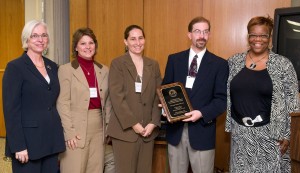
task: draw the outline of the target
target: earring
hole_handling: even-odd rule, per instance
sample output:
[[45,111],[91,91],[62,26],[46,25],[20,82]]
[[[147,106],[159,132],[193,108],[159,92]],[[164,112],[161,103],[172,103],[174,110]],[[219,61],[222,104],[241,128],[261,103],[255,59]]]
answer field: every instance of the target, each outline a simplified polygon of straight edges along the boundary
[[268,45],[268,49],[271,50],[273,47],[272,43],[271,45]]
[[44,56],[48,54],[48,48],[46,48],[42,53],[43,57]]

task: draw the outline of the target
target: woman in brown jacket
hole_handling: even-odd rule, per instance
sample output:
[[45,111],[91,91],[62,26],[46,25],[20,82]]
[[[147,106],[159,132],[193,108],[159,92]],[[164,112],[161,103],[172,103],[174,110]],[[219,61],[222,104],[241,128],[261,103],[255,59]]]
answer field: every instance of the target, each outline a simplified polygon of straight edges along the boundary
[[114,59],[111,64],[109,79],[109,91],[115,115],[111,115],[110,121],[108,125],[108,135],[112,137],[112,141],[116,168],[116,173],[151,173],[152,169],[152,159],[154,143],[154,138],[158,135],[160,123],[160,110],[157,106],[159,102],[156,92],[156,88],[161,85],[161,77],[158,62],[144,56],[143,55],[145,40],[145,36],[142,28],[136,25],[131,25],[126,28],[124,35],[124,42],[128,50],[125,54]]

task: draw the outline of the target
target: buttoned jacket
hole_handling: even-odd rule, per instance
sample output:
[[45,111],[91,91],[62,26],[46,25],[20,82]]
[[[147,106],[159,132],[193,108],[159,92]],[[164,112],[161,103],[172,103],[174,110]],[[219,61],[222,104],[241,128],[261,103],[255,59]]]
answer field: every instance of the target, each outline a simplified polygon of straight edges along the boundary
[[111,100],[115,114],[112,114],[108,126],[108,135],[121,140],[133,142],[137,140],[139,135],[134,132],[132,126],[140,122],[144,128],[149,123],[155,124],[157,126],[148,138],[143,138],[144,142],[152,140],[158,135],[158,128],[160,125],[160,121],[161,111],[158,106],[159,101],[156,92],[157,87],[161,85],[161,77],[158,63],[150,58],[143,57],[143,65],[142,86],[141,93],[137,93],[135,89],[135,82],[139,81],[135,66],[128,52],[126,54],[113,60],[110,67],[109,80],[109,87]]
[[60,89],[57,74],[57,64],[44,57],[43,59],[48,76],[50,79],[50,83],[48,83],[41,73],[37,69],[25,51],[22,56],[8,63],[3,76],[3,106],[7,136],[6,137],[6,155],[14,158],[14,153],[27,149],[30,160],[36,160],[44,157],[50,155],[64,151],[65,147],[62,124],[56,108],[56,102]]
[[[89,85],[87,80],[82,69],[79,64],[77,58],[71,62],[66,64],[59,67],[58,74],[60,85],[60,93],[57,102],[57,108],[61,118],[64,131],[65,140],[69,140],[73,138],[77,135],[79,135],[81,139],[78,142],[80,148],[85,146],[86,133],[87,127],[87,119],[88,111],[90,100],[90,94]],[[100,93],[101,107],[103,122],[103,129],[105,130],[106,121],[106,117],[109,117],[112,109],[108,91],[108,74],[109,72],[108,67],[94,61],[94,67],[96,75],[98,86],[98,93]]]
[[[199,110],[202,114],[202,118],[194,122],[187,122],[188,128],[189,142],[192,148],[196,150],[209,150],[215,148],[216,132],[216,118],[226,110],[226,87],[228,75],[228,68],[227,61],[206,50],[201,61],[192,89],[186,87],[187,94],[194,110]],[[175,82],[180,82],[185,86],[189,68],[189,55],[190,49],[181,52],[169,55],[164,78],[163,80],[163,84],[167,84]],[[167,141],[174,146],[178,145],[181,140],[183,130],[185,122],[180,121],[179,122],[167,124],[166,137]]]

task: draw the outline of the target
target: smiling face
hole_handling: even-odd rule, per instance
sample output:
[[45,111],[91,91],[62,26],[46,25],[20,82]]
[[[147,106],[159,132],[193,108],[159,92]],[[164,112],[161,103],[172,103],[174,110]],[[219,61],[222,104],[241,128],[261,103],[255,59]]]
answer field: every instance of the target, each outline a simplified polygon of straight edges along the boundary
[[259,55],[264,53],[268,51],[268,47],[270,42],[270,37],[269,32],[270,34],[268,27],[265,25],[254,25],[249,29],[248,38],[248,42],[250,47],[250,51],[251,51],[255,54]]
[[87,60],[91,60],[95,54],[95,43],[91,37],[86,35],[84,35],[78,42],[75,49],[77,52],[78,56]]
[[31,53],[42,54],[44,50],[48,47],[48,42],[49,40],[47,31],[45,27],[46,26],[41,25],[37,25],[32,31],[31,35],[28,39],[27,41],[28,49],[27,48],[28,53]]
[[137,55],[141,55],[144,49],[145,41],[145,39],[142,30],[135,28],[129,32],[129,35],[127,39],[124,39],[124,42],[127,47],[129,52]]
[[191,47],[196,53],[201,51],[205,48],[209,38],[210,33],[209,28],[210,30],[208,23],[204,22],[198,22],[200,23],[195,23],[193,26],[192,31],[188,33],[188,37],[189,37],[192,43]]

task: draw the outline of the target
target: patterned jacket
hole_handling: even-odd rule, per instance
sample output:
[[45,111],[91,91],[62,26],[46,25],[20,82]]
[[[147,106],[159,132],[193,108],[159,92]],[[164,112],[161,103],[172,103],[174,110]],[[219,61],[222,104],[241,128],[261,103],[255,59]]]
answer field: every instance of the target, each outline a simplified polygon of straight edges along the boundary
[[[291,119],[289,113],[299,110],[299,103],[298,82],[296,73],[291,62],[287,58],[270,51],[269,55],[269,59],[267,63],[267,70],[269,74],[272,81],[273,87],[271,106],[270,129],[270,137],[274,139],[279,140],[284,138],[289,140],[290,136],[290,125]],[[225,127],[225,131],[230,132],[231,130],[231,121],[234,121],[231,117],[231,110],[230,89],[230,85],[231,81],[245,66],[245,58],[248,52],[242,52],[244,53],[239,53],[233,56],[228,59],[229,69],[229,75],[227,87],[227,114]]]

